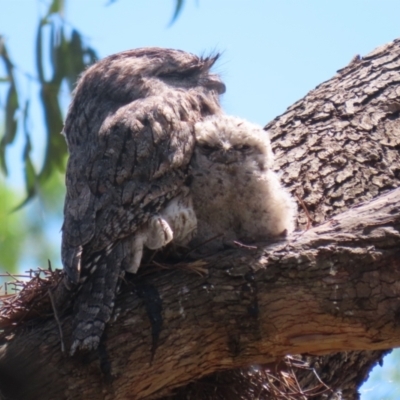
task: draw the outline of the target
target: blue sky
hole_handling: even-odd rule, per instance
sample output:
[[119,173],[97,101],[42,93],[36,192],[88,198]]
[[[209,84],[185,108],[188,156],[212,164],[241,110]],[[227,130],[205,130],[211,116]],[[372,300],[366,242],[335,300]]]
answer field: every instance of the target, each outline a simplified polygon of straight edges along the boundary
[[[221,75],[227,86],[227,91],[223,99],[223,106],[227,112],[264,125],[317,85],[331,77],[357,54],[363,56],[375,48],[400,36],[400,0],[330,0],[187,0],[179,19],[170,27],[169,23],[174,9],[175,0],[119,0],[106,7],[107,0],[67,0],[65,17],[69,24],[82,32],[101,57],[130,48],[149,46],[177,48],[200,54],[216,51],[222,52],[222,57],[215,69]],[[11,57],[21,70],[35,75],[34,56],[34,40],[38,20],[47,8],[48,0],[0,0],[0,34],[4,35]],[[43,149],[43,135],[44,129],[39,109],[33,103],[33,117],[30,123],[31,131],[35,133],[34,150],[36,162],[39,168]],[[400,386],[383,385],[381,380],[361,396],[363,400],[400,398]],[[21,168],[19,151],[22,141],[22,134],[8,160],[12,162],[12,174],[9,182],[17,186],[21,184]],[[19,88],[28,96],[37,96],[37,87],[34,81],[28,80],[20,73],[18,81]],[[386,364],[393,363],[387,359]]]
[[[227,91],[223,98],[223,106],[227,112],[264,125],[321,82],[333,76],[338,69],[346,65],[356,54],[365,55],[376,47],[400,36],[400,2],[396,0],[281,0],[277,1],[261,0],[187,0],[181,15],[174,25],[168,26],[174,10],[175,0],[118,0],[106,7],[109,0],[67,0],[65,17],[69,24],[84,33],[87,40],[98,52],[101,57],[134,47],[155,46],[177,48],[200,54],[218,51],[223,54],[214,71],[221,74],[227,86]],[[0,0],[0,32],[5,36],[12,58],[23,71],[34,74],[34,41],[38,18],[44,14],[49,0]],[[35,158],[39,168],[43,149],[43,127],[39,109],[31,122],[31,129],[38,139],[35,144]],[[29,81],[21,76],[19,87],[31,95],[36,95],[37,91],[34,81]],[[15,175],[14,182],[20,182],[19,176]],[[16,167],[14,174],[21,168]]]

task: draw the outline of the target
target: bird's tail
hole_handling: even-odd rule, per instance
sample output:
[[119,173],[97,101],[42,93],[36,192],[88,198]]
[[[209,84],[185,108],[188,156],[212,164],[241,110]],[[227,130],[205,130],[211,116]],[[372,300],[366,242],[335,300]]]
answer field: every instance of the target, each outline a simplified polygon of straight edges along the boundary
[[82,284],[74,303],[74,310],[72,340],[70,354],[73,355],[77,349],[88,350],[93,350],[98,347],[106,325],[110,319],[113,311],[115,298],[120,272],[119,262],[115,258],[114,250],[110,254],[95,258],[96,262],[92,261],[92,264],[90,268],[91,274]]

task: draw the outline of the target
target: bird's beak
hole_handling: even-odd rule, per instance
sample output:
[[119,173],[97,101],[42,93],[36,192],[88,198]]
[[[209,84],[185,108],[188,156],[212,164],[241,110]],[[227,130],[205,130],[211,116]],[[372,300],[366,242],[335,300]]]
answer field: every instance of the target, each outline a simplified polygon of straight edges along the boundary
[[218,163],[226,164],[230,164],[237,161],[237,156],[233,150],[227,150],[221,149],[223,150],[215,151],[212,155],[212,161]]

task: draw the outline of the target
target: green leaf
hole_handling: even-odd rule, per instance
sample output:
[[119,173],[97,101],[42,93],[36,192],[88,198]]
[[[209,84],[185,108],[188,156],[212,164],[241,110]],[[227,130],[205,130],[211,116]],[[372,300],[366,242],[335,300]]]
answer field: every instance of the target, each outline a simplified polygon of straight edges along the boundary
[[[66,66],[68,62],[66,55],[67,42],[64,37],[63,29],[56,27],[55,23],[51,21],[52,27],[50,42],[52,58],[53,78],[49,81],[45,80],[43,68],[44,62],[43,58],[42,43],[43,37],[42,35],[43,23],[39,24],[37,39],[36,61],[38,74],[41,84],[41,89],[40,93],[42,106],[46,128],[46,148],[43,166],[38,176],[38,184],[42,184],[52,175],[54,167],[60,170],[65,170],[65,163],[67,151],[65,140],[60,133],[61,133],[63,125],[63,120],[58,97],[62,81],[65,77]],[[57,36],[59,40],[53,40]]]
[[5,65],[6,70],[8,74],[9,86],[10,84],[7,94],[5,112],[5,131],[0,143],[0,165],[4,173],[7,174],[7,168],[5,158],[6,147],[14,141],[18,125],[17,124],[16,113],[19,107],[18,101],[18,97],[13,72],[14,68],[10,60],[2,37],[0,35],[0,57]]
[[[40,104],[43,112],[46,132],[46,146],[44,159],[40,171],[36,172],[31,157],[31,137],[26,126],[29,110],[29,103],[26,104],[24,115],[24,128],[26,140],[24,151],[24,161],[25,183],[27,196],[21,206],[25,204],[38,193],[42,191],[43,185],[59,171],[65,172],[67,156],[67,148],[65,140],[61,133],[63,125],[63,119],[59,97],[64,80],[68,83],[71,91],[78,77],[88,66],[98,59],[95,50],[85,44],[80,31],[67,29],[63,20],[56,17],[62,12],[64,5],[64,0],[52,0],[46,16],[39,21],[36,33],[36,74],[40,83]],[[16,113],[19,108],[18,94],[12,74],[13,66],[6,55],[5,49],[0,35],[0,55],[6,64],[10,86],[7,100],[6,115],[6,132],[0,143],[0,166],[6,171],[5,155],[6,151],[6,146],[14,140],[17,130],[17,124]],[[51,72],[49,79],[45,73],[49,64]],[[50,61],[46,58],[48,53],[43,50],[49,46]],[[70,36],[65,33],[71,31]]]
[[184,0],[176,0],[176,4],[174,14],[169,24],[170,27],[177,19],[181,12],[183,8],[184,2]]
[[28,128],[28,124],[29,106],[30,104],[28,99],[25,104],[24,113],[24,117],[23,121],[25,137],[26,138],[26,142],[23,154],[24,162],[25,183],[27,195],[27,201],[35,195],[36,191],[37,176],[30,155],[32,147],[31,145],[30,136]]
[[45,81],[44,76],[43,62],[42,57],[43,57],[42,40],[42,30],[45,24],[43,21],[39,24],[36,39],[36,67],[39,80],[42,84]]
[[85,50],[82,42],[81,35],[75,29],[72,33],[71,38],[68,44],[68,48],[67,52],[66,57],[69,61],[67,75],[68,83],[71,91],[73,88],[80,73],[85,70]]
[[33,164],[30,155],[32,149],[28,127],[29,106],[30,104],[29,100],[27,100],[24,108],[23,123],[25,138],[26,140],[23,152],[24,168],[25,186],[27,195],[25,199],[17,206],[12,211],[16,211],[20,209],[28,203],[35,195],[37,191],[37,175]]
[[9,89],[6,102],[6,109],[5,116],[6,114],[5,123],[5,132],[1,140],[0,145],[0,153],[1,167],[6,175],[8,174],[7,165],[6,166],[5,155],[6,147],[14,141],[16,134],[18,125],[17,120],[15,115],[18,108],[18,97],[17,92],[15,86],[12,81]]
[[41,95],[47,134],[47,143],[44,162],[42,170],[40,171],[39,178],[41,182],[47,179],[51,174],[54,167],[61,170],[65,170],[65,161],[67,153],[67,149],[65,140],[61,133],[63,125],[63,121],[58,98],[60,86],[52,83],[43,83],[41,91]]
[[25,157],[24,164],[24,170],[26,189],[27,193],[25,198],[20,204],[15,207],[12,211],[17,211],[24,207],[26,204],[34,198],[37,192],[37,178],[34,166],[31,159],[29,155]]
[[59,13],[57,14],[62,14],[64,10],[64,0],[53,0],[53,1],[50,6],[47,14],[45,18],[47,19],[47,18],[53,14]]
[[52,31],[51,35],[54,39],[50,41],[50,54],[52,54],[52,59],[53,73],[52,84],[56,87],[60,87],[63,79],[66,78],[67,73],[69,61],[66,55],[68,47],[68,43],[65,38],[63,28],[56,28],[54,23],[52,26]]
[[7,141],[7,144],[12,142],[14,138],[16,131],[17,125],[17,121],[15,117],[15,114],[18,109],[18,95],[14,84],[12,83],[8,92],[6,104],[6,131],[5,136],[12,137],[11,141]]

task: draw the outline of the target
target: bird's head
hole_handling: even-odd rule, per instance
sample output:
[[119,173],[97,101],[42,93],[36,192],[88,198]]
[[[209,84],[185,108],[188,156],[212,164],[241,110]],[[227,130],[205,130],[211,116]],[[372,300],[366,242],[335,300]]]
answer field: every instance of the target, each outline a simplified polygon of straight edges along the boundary
[[195,162],[226,165],[226,166],[234,164],[252,166],[260,170],[266,169],[272,166],[273,162],[273,156],[268,135],[261,127],[239,118],[225,115],[217,115],[206,118],[195,125],[195,136],[196,140],[195,155]]

